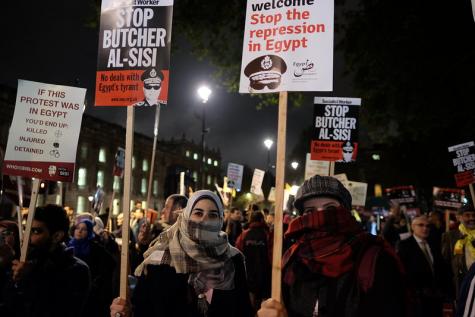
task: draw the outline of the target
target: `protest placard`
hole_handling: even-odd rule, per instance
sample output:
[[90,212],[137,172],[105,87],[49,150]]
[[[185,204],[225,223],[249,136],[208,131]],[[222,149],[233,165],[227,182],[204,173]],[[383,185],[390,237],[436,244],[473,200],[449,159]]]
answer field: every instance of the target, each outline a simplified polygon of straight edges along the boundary
[[125,149],[119,146],[115,155],[115,163],[113,169],[113,175],[116,176],[123,177],[123,173],[125,166]]
[[330,175],[329,174],[330,166],[330,162],[328,161],[312,160],[311,158],[311,154],[307,153],[306,157],[305,172],[305,180],[315,175],[326,176]]
[[261,195],[262,194],[262,190],[261,188],[265,172],[264,171],[259,169],[255,169],[254,172],[252,179],[250,192],[257,195]]
[[457,187],[463,187],[475,183],[475,178],[474,174],[475,170],[475,143],[472,141],[452,146],[448,148],[448,152],[452,154],[451,162],[456,169],[455,178]]
[[96,77],[96,85],[95,106],[153,106],[159,103],[166,104],[168,99],[169,73],[173,0],[149,1],[136,0],[119,2],[112,0],[103,0],[101,10],[98,63]]
[[18,88],[14,114],[9,134],[6,152],[3,167],[3,174],[21,176],[54,181],[72,182],[74,176],[77,145],[81,125],[86,89],[66,86],[48,84],[24,80],[18,80]]
[[344,162],[355,162],[358,148],[358,119],[361,102],[360,98],[321,97],[315,97],[314,102],[314,136],[311,142],[311,156],[312,160],[318,160]]
[[239,92],[244,93],[261,93],[283,91],[331,91],[333,84],[333,64],[334,2],[329,0],[318,1],[312,0],[285,1],[267,0],[248,0],[247,5],[240,83]]
[[458,210],[462,206],[465,196],[465,191],[462,189],[447,188],[433,187],[433,202],[434,206],[443,208],[444,209]]
[[347,182],[348,180],[347,175],[344,173],[340,173],[342,174],[336,174],[332,176],[338,180],[343,183],[343,182]]
[[[356,182],[347,180],[345,181],[341,181],[344,186],[350,193],[352,197],[352,206],[365,206],[366,200],[367,190],[368,184],[366,183],[360,182]],[[343,175],[345,174],[341,174],[339,175]]]
[[392,202],[396,203],[400,205],[405,205],[410,207],[415,205],[417,198],[414,186],[410,185],[408,186],[399,186],[388,188],[385,189],[385,193],[387,198]]
[[227,173],[228,183],[228,187],[233,188],[235,188],[237,191],[241,191],[242,181],[243,176],[244,166],[239,164],[234,163],[230,163],[228,164]]

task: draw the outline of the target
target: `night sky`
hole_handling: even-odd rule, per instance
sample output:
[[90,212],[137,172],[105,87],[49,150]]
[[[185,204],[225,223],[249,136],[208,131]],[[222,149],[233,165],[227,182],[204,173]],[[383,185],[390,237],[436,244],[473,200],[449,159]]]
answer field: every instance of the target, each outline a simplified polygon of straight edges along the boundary
[[[0,83],[15,88],[17,79],[22,79],[54,84],[78,86],[87,88],[87,114],[125,126],[126,109],[119,107],[93,107],[98,38],[97,30],[85,27],[86,16],[93,14],[91,9],[92,2],[82,1],[49,1],[28,3],[22,2],[15,4],[9,10],[2,10],[1,16],[3,47],[0,62]],[[261,110],[256,110],[257,98],[228,92],[213,78],[213,68],[206,61],[200,62],[192,55],[186,51],[186,42],[180,51],[171,53],[171,80],[168,106],[162,107],[159,131],[159,137],[167,139],[174,137],[179,138],[184,132],[187,138],[200,142],[201,121],[200,117],[202,104],[198,100],[196,89],[202,83],[207,83],[213,91],[209,101],[206,105],[207,126],[211,131],[206,137],[207,146],[220,148],[224,164],[231,162],[247,164],[252,168],[265,169],[267,153],[262,141],[268,137],[276,140],[277,128],[277,105],[268,107]],[[312,98],[313,94],[308,94],[306,103],[298,109],[289,104],[288,117],[287,154],[292,150],[303,127],[310,126],[313,111]],[[153,109],[137,109],[136,114],[135,131],[148,135],[153,134]],[[341,96],[348,96],[351,91],[347,80],[335,80],[335,91],[339,91]],[[340,77],[341,67],[335,66],[336,77]],[[179,40],[179,35],[172,33],[172,41]],[[271,151],[275,158],[275,144]],[[337,55],[336,64],[341,58]]]

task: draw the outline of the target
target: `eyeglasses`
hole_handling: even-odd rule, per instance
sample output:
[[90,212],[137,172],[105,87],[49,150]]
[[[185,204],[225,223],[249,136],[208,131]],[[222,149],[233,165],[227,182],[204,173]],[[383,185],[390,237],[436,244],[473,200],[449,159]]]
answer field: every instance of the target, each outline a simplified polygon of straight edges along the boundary
[[161,88],[161,84],[157,84],[155,85],[144,85],[144,88],[148,90],[152,89],[157,90],[159,90]]

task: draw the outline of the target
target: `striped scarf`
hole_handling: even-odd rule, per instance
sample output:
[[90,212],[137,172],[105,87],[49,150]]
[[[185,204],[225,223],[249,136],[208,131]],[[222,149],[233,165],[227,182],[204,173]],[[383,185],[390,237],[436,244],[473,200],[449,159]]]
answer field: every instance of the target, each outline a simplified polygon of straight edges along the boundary
[[354,267],[353,251],[353,244],[365,238],[365,234],[361,228],[348,210],[342,207],[322,210],[315,210],[293,220],[290,224],[285,236],[286,239],[291,238],[297,240],[287,251],[284,255],[282,262],[284,282],[289,285],[295,282],[296,275],[295,270],[298,263],[302,264],[306,267],[313,273],[318,273],[328,277],[337,277],[349,271]]
[[[165,264],[175,268],[177,273],[191,273],[190,279],[193,283],[196,290],[201,292],[211,288],[222,289],[234,289],[234,267],[231,258],[240,252],[229,244],[226,233],[220,231],[220,225],[215,226],[205,223],[196,223],[189,220],[185,220],[183,214],[179,214],[176,223],[163,232],[150,244],[150,248],[144,253],[145,260],[137,268],[135,272],[136,277],[147,273],[147,265],[154,265]],[[153,256],[154,251],[163,251],[163,256],[159,258]],[[202,278],[209,275],[216,277],[208,280]]]

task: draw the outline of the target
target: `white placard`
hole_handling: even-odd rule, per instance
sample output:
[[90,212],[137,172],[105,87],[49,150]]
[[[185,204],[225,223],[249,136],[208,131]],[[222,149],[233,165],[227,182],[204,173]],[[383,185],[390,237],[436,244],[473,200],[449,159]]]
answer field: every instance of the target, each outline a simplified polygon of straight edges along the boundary
[[330,162],[328,161],[311,160],[311,154],[307,153],[306,157],[305,174],[305,179],[309,179],[311,177],[315,175],[325,176],[329,176]]
[[350,193],[352,197],[352,205],[355,206],[365,206],[366,202],[367,189],[368,185],[367,183],[358,182],[350,181],[343,181],[342,184],[347,188]]
[[239,164],[234,163],[230,163],[228,164],[227,173],[228,183],[228,187],[233,188],[234,188],[238,191],[242,190],[241,189],[243,174],[244,166]]
[[260,195],[262,192],[261,188],[265,172],[264,171],[259,169],[255,169],[254,172],[252,180],[250,192],[256,194],[256,195]]
[[282,91],[331,91],[333,87],[333,44],[334,22],[334,0],[326,0],[278,1],[274,0],[247,0],[247,6],[240,83],[239,92],[244,93],[264,93]]
[[5,174],[68,182],[73,181],[77,144],[81,125],[86,89],[66,86],[55,85],[23,80],[18,80],[18,88],[14,115],[9,135],[3,170]]

